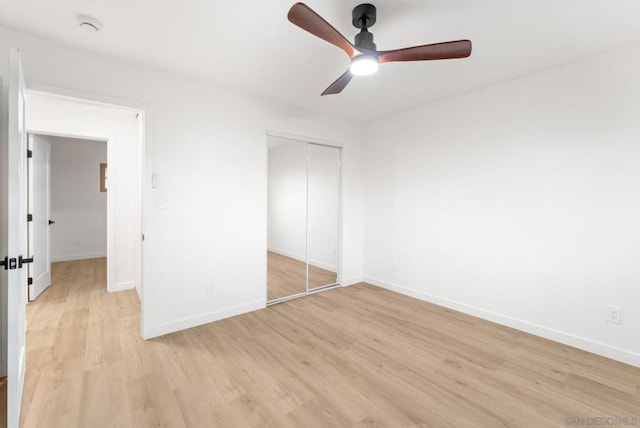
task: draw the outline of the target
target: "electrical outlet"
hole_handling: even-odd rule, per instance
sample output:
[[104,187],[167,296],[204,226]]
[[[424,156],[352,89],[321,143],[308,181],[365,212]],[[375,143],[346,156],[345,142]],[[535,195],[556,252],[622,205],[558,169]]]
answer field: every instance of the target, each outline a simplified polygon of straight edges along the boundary
[[398,270],[398,262],[394,260],[393,262],[392,260],[392,270],[393,272],[397,272]]
[[607,321],[612,323],[621,324],[621,308],[618,306],[611,305],[607,305],[606,308],[606,319]]
[[80,247],[81,243],[82,242],[78,240],[77,239],[74,243],[76,247]]
[[215,285],[213,284],[209,284],[207,287],[207,295],[213,295],[215,292]]

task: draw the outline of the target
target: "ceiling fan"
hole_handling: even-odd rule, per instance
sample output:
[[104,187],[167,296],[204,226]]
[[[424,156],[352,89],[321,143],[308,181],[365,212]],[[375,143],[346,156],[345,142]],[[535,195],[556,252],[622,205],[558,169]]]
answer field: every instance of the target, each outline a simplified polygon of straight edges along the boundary
[[351,59],[351,67],[327,88],[321,95],[338,94],[343,90],[355,75],[366,75],[376,73],[379,64],[388,62],[433,60],[463,58],[470,56],[472,47],[471,40],[462,40],[424,45],[386,51],[378,51],[373,40],[373,34],[367,30],[376,23],[376,7],[371,4],[361,4],[355,7],[352,12],[352,24],[361,31],[355,37],[355,43],[351,44],[345,37],[313,10],[303,3],[295,3],[288,12],[288,18],[290,22],[316,36],[342,49]]

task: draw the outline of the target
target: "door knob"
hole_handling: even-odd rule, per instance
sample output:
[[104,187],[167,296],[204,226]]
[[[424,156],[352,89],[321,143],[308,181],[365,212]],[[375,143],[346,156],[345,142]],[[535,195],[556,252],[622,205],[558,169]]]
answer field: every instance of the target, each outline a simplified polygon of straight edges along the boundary
[[24,264],[34,263],[34,257],[26,258],[21,257],[23,256],[19,256],[18,261],[18,269],[21,269]]
[[48,220],[48,224],[50,225],[55,224],[55,221],[51,220]]

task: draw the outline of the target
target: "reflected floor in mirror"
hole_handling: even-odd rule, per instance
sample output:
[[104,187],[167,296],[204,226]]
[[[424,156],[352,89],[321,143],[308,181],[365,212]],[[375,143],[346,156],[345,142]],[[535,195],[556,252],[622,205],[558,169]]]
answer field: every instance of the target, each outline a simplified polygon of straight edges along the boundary
[[[305,292],[306,291],[305,280],[306,269],[304,262],[269,251],[268,252],[268,288],[267,299],[269,301]],[[337,283],[337,274],[313,265],[309,265],[309,286],[310,290],[316,288]]]

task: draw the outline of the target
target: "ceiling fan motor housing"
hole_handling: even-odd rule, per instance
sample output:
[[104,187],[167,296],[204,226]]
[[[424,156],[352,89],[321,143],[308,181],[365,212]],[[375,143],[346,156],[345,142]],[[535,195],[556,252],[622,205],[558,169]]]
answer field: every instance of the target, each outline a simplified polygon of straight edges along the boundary
[[356,33],[354,46],[357,48],[362,48],[372,50],[376,50],[376,45],[373,40],[373,34],[365,30],[357,34]]
[[354,44],[356,48],[361,48],[371,50],[376,50],[376,46],[374,42],[372,33],[368,32],[368,28],[374,25],[376,21],[376,8],[373,4],[361,4],[355,7],[352,12],[352,23],[355,27],[361,29],[360,33],[356,34]]

